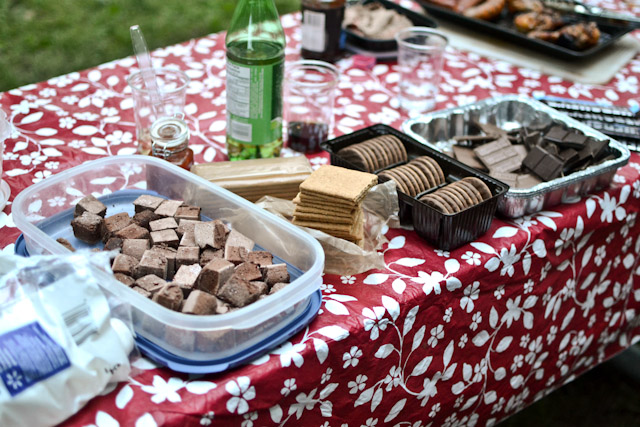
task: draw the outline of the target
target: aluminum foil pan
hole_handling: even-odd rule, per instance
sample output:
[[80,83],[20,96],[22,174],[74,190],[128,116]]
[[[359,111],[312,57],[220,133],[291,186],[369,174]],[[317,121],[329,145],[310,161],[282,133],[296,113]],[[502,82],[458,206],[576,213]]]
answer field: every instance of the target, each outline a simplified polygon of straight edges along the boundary
[[494,124],[508,131],[525,126],[542,127],[561,124],[568,128],[573,128],[599,140],[608,139],[610,152],[615,158],[563,177],[539,184],[527,189],[510,189],[498,205],[498,212],[507,217],[514,218],[544,210],[561,203],[571,203],[583,196],[609,186],[617,169],[627,164],[630,156],[629,150],[623,145],[600,132],[573,119],[536,100],[520,95],[509,95],[502,97],[491,98],[476,103],[435,112],[407,120],[403,124],[403,131],[410,136],[439,151],[451,152],[451,147],[455,142],[452,138],[457,135],[468,135],[471,121],[476,121]]

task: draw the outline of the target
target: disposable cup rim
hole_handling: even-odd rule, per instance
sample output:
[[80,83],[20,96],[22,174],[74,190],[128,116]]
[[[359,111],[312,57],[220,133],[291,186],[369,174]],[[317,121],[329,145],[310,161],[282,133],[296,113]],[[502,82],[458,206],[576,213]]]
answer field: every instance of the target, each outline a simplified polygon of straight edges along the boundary
[[[164,67],[160,67],[158,68],[154,68],[155,74],[172,74],[180,76],[183,79],[184,83],[180,85],[173,89],[167,90],[160,88],[160,91],[164,94],[177,93],[185,89],[191,82],[191,78],[182,70]],[[141,77],[141,70],[138,70],[129,75],[126,80],[128,85],[135,91],[142,93],[148,93],[148,90],[144,86],[144,82]],[[135,78],[140,78],[142,85],[140,86],[134,85],[133,82]]]
[[[428,51],[433,50],[444,50],[449,43],[448,37],[441,32],[427,27],[408,27],[399,31],[394,35],[398,46],[404,46],[416,50]],[[444,43],[441,45],[424,45],[408,42],[402,37],[411,33],[435,36],[441,39]]]
[[[299,60],[290,64],[285,73],[285,80],[300,86],[307,87],[334,87],[338,84],[340,76],[338,68],[334,65],[325,61],[313,60]],[[291,74],[293,71],[303,67],[307,67],[312,70],[325,72],[329,75],[333,75],[334,79],[329,81],[317,82],[307,82],[301,81],[291,78]]]

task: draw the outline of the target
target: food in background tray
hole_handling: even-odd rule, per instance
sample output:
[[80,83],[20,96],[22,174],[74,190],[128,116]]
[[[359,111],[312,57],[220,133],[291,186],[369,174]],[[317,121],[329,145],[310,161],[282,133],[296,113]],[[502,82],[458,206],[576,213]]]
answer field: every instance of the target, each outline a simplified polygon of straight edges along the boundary
[[361,205],[369,189],[377,183],[377,177],[371,174],[329,165],[325,165],[318,169],[300,185],[300,192],[294,200],[296,207],[294,211],[293,224],[316,229],[337,237],[362,245],[364,237],[363,216]]
[[383,135],[352,145],[339,150],[338,155],[356,166],[370,173],[387,167],[391,165],[407,161],[407,153],[405,148],[401,141],[396,137],[392,135]]
[[480,133],[471,135],[459,135],[454,138],[459,145],[453,146],[453,152],[456,158],[467,165],[486,171],[493,177],[508,184],[513,188],[529,188],[545,181],[550,181],[609,159],[608,140],[599,140],[589,137],[574,129],[567,129],[559,125],[538,129],[530,127],[524,127],[507,132],[491,124],[475,123]]
[[401,30],[413,26],[412,22],[405,16],[392,9],[386,9],[383,5],[374,2],[363,5],[359,4],[346,8],[343,23],[343,27],[348,29],[354,33],[363,37],[379,40],[386,40],[393,39],[396,33]]
[[[272,254],[265,251],[254,251],[254,241],[235,230],[230,230],[222,220],[201,221],[199,207],[185,205],[181,200],[169,200],[149,195],[141,195],[133,202],[136,214],[132,217],[125,213],[106,216],[107,207],[92,196],[87,196],[78,202],[71,223],[75,237],[87,243],[105,242],[104,250],[117,250],[121,252],[113,259],[112,268],[116,279],[140,294],[171,310],[200,315],[221,314],[247,305],[286,286],[290,279],[286,264],[274,264]],[[73,251],[69,242],[60,242]]]
[[414,197],[423,192],[443,184],[445,180],[444,173],[436,161],[427,156],[421,156],[413,159],[406,164],[385,170],[379,173],[379,177],[395,181],[399,189],[409,195]]

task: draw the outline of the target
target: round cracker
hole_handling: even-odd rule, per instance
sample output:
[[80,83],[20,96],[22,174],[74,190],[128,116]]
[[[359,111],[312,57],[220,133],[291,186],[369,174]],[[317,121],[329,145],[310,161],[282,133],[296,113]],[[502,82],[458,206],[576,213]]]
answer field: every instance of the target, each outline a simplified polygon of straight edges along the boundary
[[431,174],[434,178],[435,186],[438,186],[444,182],[442,172],[438,165],[431,159],[427,156],[420,156],[411,161],[422,164],[426,166],[431,172]]
[[395,146],[400,155],[399,159],[397,160],[400,162],[404,162],[408,161],[408,155],[405,147],[401,140],[397,137],[393,135],[389,135],[391,141],[393,146]]
[[419,199],[419,200],[432,207],[446,214],[452,214],[449,205],[441,198],[434,196],[436,195],[432,193],[426,195]]
[[400,168],[402,167],[397,167],[390,170],[392,172],[398,175],[402,179],[409,191],[409,195],[413,197],[418,193],[418,190],[410,175]]
[[400,153],[396,148],[390,135],[382,135],[376,138],[376,139],[380,144],[389,156],[390,160],[390,165],[394,165],[400,163]]
[[399,167],[405,174],[409,176],[413,183],[416,190],[415,196],[425,191],[425,190],[422,178],[411,168],[408,168],[406,164]]
[[365,142],[375,154],[379,162],[379,168],[385,168],[389,166],[393,163],[389,155],[384,148],[378,139],[374,138]]
[[443,191],[443,189],[439,189],[434,195],[436,195],[444,199],[452,208],[452,213],[456,213],[463,209],[460,203],[456,198],[452,196],[450,192],[446,191]]
[[337,154],[338,156],[347,161],[360,168],[360,169],[368,171],[368,164],[366,159],[361,153],[354,149],[355,146],[349,146],[338,151]]
[[433,167],[436,171],[439,178],[439,184],[441,184],[445,182],[445,177],[443,172],[440,166],[437,161],[432,158],[428,156],[423,156],[425,161],[431,163]]
[[363,144],[358,144],[358,148],[364,153],[368,156],[371,161],[372,167],[373,167],[369,172],[373,173],[375,171],[381,169],[381,166],[377,155],[370,146],[369,146],[365,143],[361,143]]
[[476,204],[482,202],[482,197],[481,195],[475,187],[468,182],[462,181],[464,180],[460,180],[454,183],[454,184],[460,188],[466,191],[466,195],[467,193],[472,200],[473,198],[473,203]]
[[427,189],[435,188],[438,184],[437,182],[438,180],[434,174],[433,168],[425,162],[419,161],[415,159],[408,163],[420,169],[427,178],[427,185],[428,183]]
[[448,185],[439,190],[439,192],[442,192],[451,196],[454,200],[458,207],[458,211],[462,211],[468,207],[467,203],[465,202],[465,198],[461,197]]
[[375,165],[373,161],[373,159],[371,155],[368,151],[363,149],[363,147],[359,144],[355,145],[354,146],[354,150],[356,150],[366,161],[367,165],[367,169],[366,171],[370,173],[373,173],[375,169]]
[[406,194],[409,194],[409,192],[403,181],[395,175],[390,173],[390,170],[386,170],[378,174],[379,177],[385,177],[392,180],[396,183],[397,189],[398,189]]
[[461,180],[468,182],[476,188],[480,194],[483,200],[486,200],[492,197],[492,194],[490,190],[484,182],[478,178],[474,177],[466,177]]
[[449,184],[446,188],[450,191],[454,193],[462,201],[464,205],[464,209],[468,208],[474,205],[474,200],[468,195],[464,189],[457,185],[457,182]]
[[404,165],[405,169],[411,170],[416,178],[419,182],[420,186],[420,192],[424,192],[428,189],[432,188],[430,185],[428,176],[421,169],[415,165],[410,163]]

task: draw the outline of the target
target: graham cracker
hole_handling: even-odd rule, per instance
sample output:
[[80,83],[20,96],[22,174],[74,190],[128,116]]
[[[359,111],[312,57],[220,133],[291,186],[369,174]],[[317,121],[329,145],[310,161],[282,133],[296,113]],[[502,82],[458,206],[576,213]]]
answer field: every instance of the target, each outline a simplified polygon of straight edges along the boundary
[[322,214],[294,212],[294,219],[302,221],[318,221],[325,222],[331,224],[351,224],[355,221],[353,217],[345,217],[332,215]]
[[303,226],[316,229],[330,233],[335,232],[343,234],[354,235],[358,228],[362,227],[363,217],[361,209],[357,214],[354,220],[354,224],[341,224],[331,223],[320,221],[313,221],[299,220],[294,217],[293,223],[297,225]]
[[304,181],[300,185],[300,192],[304,194],[316,194],[332,198],[336,201],[342,201],[347,203],[356,204],[361,202],[369,189],[377,183],[377,176],[372,174],[343,168],[330,165],[323,165],[315,171]]
[[337,212],[350,215],[357,210],[358,206],[346,205],[332,204],[326,201],[310,201],[305,196],[304,201],[301,197],[299,193],[293,201],[297,206],[301,206],[307,208],[312,208],[319,209],[325,211]]
[[301,205],[296,205],[294,211],[294,215],[298,214],[302,214],[309,215],[307,214],[320,215],[331,216],[336,217],[347,218],[351,219],[355,216],[356,210],[354,209],[350,211],[332,211],[311,206]]

